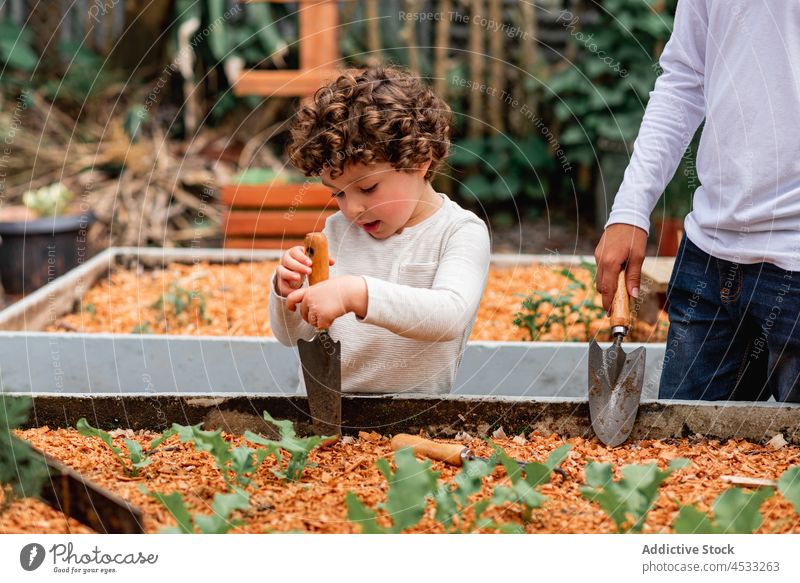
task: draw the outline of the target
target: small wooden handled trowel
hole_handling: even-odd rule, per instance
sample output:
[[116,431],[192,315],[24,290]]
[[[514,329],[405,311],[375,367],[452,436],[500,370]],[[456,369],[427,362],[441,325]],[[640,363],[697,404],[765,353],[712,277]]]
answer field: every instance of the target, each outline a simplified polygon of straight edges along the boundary
[[614,340],[612,346],[604,350],[592,339],[589,348],[588,371],[588,392],[590,416],[593,429],[600,441],[609,446],[616,446],[624,442],[632,432],[639,406],[645,369],[645,349],[641,347],[627,354],[622,350],[622,341],[629,329],[631,317],[630,302],[626,287],[625,270],[619,273],[617,286],[609,317]]
[[[333,340],[326,329],[317,329],[315,337],[311,341],[298,340],[298,346],[314,433],[321,436],[333,436],[341,434],[341,406],[342,402],[341,381],[341,342]],[[309,286],[329,279],[329,256],[327,239],[323,233],[309,233],[305,238],[305,252],[312,262],[312,271],[309,277]]]

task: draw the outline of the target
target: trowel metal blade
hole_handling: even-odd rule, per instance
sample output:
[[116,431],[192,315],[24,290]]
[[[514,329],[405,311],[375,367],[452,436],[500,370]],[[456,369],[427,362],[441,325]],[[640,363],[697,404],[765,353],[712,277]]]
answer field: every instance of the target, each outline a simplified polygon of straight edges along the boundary
[[332,340],[327,331],[320,331],[312,341],[298,340],[298,346],[314,433],[321,436],[332,436],[341,434],[341,342]]
[[604,351],[594,340],[589,346],[589,404],[592,427],[599,439],[608,446],[617,446],[624,442],[632,432],[639,406],[644,377],[646,353],[643,346],[627,354],[617,344]]

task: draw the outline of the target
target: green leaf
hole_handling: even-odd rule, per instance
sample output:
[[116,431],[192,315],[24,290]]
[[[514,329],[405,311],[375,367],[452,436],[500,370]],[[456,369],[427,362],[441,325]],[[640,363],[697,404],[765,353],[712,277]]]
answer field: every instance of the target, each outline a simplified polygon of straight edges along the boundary
[[208,11],[209,27],[209,46],[213,55],[217,60],[221,60],[226,57],[229,49],[227,32],[228,26],[223,17],[225,10],[226,0],[206,0],[206,4]]
[[786,470],[779,479],[777,486],[778,490],[785,499],[792,503],[797,513],[800,514],[800,466],[793,466]]
[[177,424],[173,424],[173,429],[178,436],[181,442],[192,442],[196,450],[210,453],[214,457],[222,478],[229,489],[233,488],[229,475],[230,468],[229,465],[232,459],[231,448],[229,443],[225,441],[221,434],[221,429],[214,431],[204,431],[200,429],[200,424],[192,426],[182,426]]
[[597,503],[615,523],[619,532],[629,529],[634,532],[641,532],[647,514],[657,498],[659,488],[663,482],[674,470],[687,465],[686,460],[680,459],[672,462],[666,471],[660,471],[656,464],[639,465],[634,464],[623,467],[621,471],[622,478],[614,483],[611,465],[592,462],[585,469],[586,481],[592,487],[581,487],[581,493],[584,498]]
[[725,491],[716,499],[712,506],[716,520],[717,530],[722,534],[751,534],[762,524],[762,517],[759,510],[764,501],[773,495],[772,489],[762,488],[750,493],[735,487]]
[[16,69],[27,72],[33,71],[39,62],[39,58],[29,45],[19,38],[4,37],[0,37],[0,61],[3,61],[11,69]]
[[[476,528],[480,528],[481,515],[489,505],[490,501],[485,499],[478,502],[474,506],[474,519],[472,525],[466,524],[466,518],[465,513],[471,505],[470,498],[481,491],[484,478],[492,473],[496,465],[495,460],[487,461],[480,459],[466,460],[460,471],[455,477],[452,484],[446,484],[438,487],[433,496],[436,506],[435,519],[451,532],[468,532]],[[456,517],[459,519],[459,528],[453,531]]]
[[[272,13],[272,7],[265,3],[249,4],[245,5],[246,15],[246,21],[255,24],[256,35],[260,42],[261,46],[260,55],[257,60],[260,61],[264,58],[264,54],[271,55],[285,51],[287,47],[286,40],[282,37],[274,20]],[[248,31],[248,35],[252,34]]]
[[330,437],[320,436],[312,436],[304,438],[297,437],[292,422],[288,420],[274,420],[266,410],[263,414],[264,419],[278,428],[281,440],[277,441],[268,439],[249,431],[245,433],[245,439],[254,443],[267,447],[280,463],[282,463],[282,457],[279,450],[285,450],[289,455],[289,460],[285,471],[281,470],[272,470],[277,476],[288,481],[299,481],[306,466],[309,453]]
[[398,451],[395,455],[396,472],[389,480],[389,490],[384,508],[392,519],[393,525],[393,532],[398,533],[417,524],[422,517],[426,508],[428,495],[432,493],[436,487],[439,474],[432,471],[430,462],[418,462],[410,448],[405,448]]
[[700,511],[692,505],[681,507],[678,516],[673,523],[673,529],[676,534],[717,534],[716,530],[709,520],[707,515]]
[[211,505],[212,515],[196,515],[194,518],[195,524],[202,534],[224,534],[242,522],[238,520],[231,520],[230,516],[234,512],[240,510],[246,510],[249,506],[249,498],[247,494],[239,490],[232,493],[217,493]]
[[772,489],[762,488],[749,493],[735,486],[723,492],[713,503],[711,516],[706,515],[693,506],[683,506],[672,526],[675,532],[681,534],[751,534],[759,528],[762,522],[762,517],[759,510],[764,501],[773,495]]
[[416,525],[424,514],[430,496],[435,496],[439,473],[431,471],[430,462],[418,462],[411,448],[403,448],[394,454],[396,470],[394,474],[385,458],[378,458],[376,465],[388,481],[389,485],[386,502],[380,505],[390,518],[393,525],[387,530],[378,528],[374,511],[364,506],[352,492],[348,492],[346,500],[348,508],[348,519],[361,524],[363,533],[372,533],[387,532],[397,534]]
[[165,441],[171,436],[176,435],[176,431],[174,428],[170,428],[162,433],[159,437],[153,440],[149,445],[148,454],[157,448]]
[[149,495],[164,506],[177,522],[177,529],[166,529],[161,532],[175,532],[185,534],[192,534],[194,522],[186,506],[182,496],[178,491],[167,495],[156,492],[153,492]]
[[386,530],[380,527],[377,523],[375,512],[364,505],[353,492],[347,492],[346,496],[347,516],[349,521],[359,525],[363,534],[387,534]]
[[10,397],[0,393],[0,484],[3,500],[0,504],[0,513],[19,497],[36,496],[40,493],[42,485],[49,476],[47,468],[40,455],[33,450],[28,442],[14,435],[14,429],[26,421],[31,404],[30,398]]
[[125,439],[124,442],[128,451],[130,460],[131,460],[132,470],[131,474],[134,476],[138,474],[138,470],[147,466],[153,461],[149,459],[144,452],[142,446],[136,441],[129,439]]
[[97,428],[92,427],[85,418],[80,418],[76,425],[76,428],[79,434],[83,436],[94,437],[101,439],[108,447],[114,455],[126,473],[130,472],[120,449],[113,445],[112,437],[106,432]]
[[587,483],[596,488],[601,488],[613,482],[613,475],[611,463],[604,463],[590,462],[584,470]]

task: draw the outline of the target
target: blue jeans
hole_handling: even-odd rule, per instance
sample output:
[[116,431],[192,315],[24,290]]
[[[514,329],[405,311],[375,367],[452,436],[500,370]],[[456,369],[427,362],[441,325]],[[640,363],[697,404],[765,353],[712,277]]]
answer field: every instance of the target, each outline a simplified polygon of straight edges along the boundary
[[800,272],[786,271],[772,264],[739,264],[718,259],[704,252],[684,236],[668,288],[668,311],[670,324],[659,392],[659,399],[716,400],[767,400],[771,394],[777,401],[800,402]]

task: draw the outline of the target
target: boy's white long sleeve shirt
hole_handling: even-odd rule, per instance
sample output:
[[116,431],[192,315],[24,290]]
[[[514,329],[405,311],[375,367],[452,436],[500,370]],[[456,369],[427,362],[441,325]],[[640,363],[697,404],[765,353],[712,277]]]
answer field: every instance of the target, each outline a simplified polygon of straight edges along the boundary
[[[368,290],[368,309],[362,320],[350,313],[335,320],[329,331],[332,338],[342,343],[342,390],[348,393],[376,393],[399,392],[446,393],[450,391],[474,322],[487,279],[490,257],[490,241],[486,223],[439,192],[443,204],[431,217],[384,240],[374,239],[362,229],[351,223],[339,212],[328,218],[323,231],[328,238],[329,253],[337,261],[330,269],[330,276],[355,275],[364,277]],[[302,319],[299,310],[288,311],[285,298],[277,294],[274,274],[270,299],[270,323],[277,340],[286,345],[296,345],[298,339],[310,340],[316,330]],[[305,392],[301,374],[299,392]]]
[[699,248],[718,258],[739,263],[769,262],[789,271],[800,271],[800,0],[679,0],[673,32],[659,62],[663,70],[652,92],[628,168],[607,224],[627,223],[649,230],[649,216],[704,117],[705,121],[697,157],[698,178],[702,185],[694,193],[693,210],[685,219],[685,233]]

